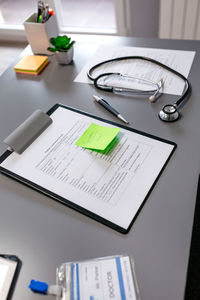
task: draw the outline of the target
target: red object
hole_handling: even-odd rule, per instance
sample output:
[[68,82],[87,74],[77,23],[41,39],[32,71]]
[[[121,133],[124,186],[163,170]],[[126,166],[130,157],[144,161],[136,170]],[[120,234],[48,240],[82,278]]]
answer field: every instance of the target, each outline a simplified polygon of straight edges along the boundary
[[53,16],[54,12],[52,8],[49,8],[49,15]]

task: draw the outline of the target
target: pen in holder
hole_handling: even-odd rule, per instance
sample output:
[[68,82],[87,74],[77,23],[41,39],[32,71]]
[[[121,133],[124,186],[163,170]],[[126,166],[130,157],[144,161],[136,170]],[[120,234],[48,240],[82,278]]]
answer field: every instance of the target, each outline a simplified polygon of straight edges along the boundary
[[30,45],[33,53],[36,54],[45,54],[52,55],[52,52],[51,52],[46,49],[50,46],[49,42],[49,39],[53,36],[57,36],[58,34],[58,27],[55,15],[51,16],[45,23],[38,23],[37,20],[37,13],[35,13],[29,17],[23,24],[25,29],[27,38]]

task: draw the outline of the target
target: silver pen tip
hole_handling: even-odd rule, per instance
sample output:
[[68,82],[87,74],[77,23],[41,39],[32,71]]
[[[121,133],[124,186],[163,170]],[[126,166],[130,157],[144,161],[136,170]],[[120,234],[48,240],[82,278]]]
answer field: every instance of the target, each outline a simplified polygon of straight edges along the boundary
[[93,95],[94,100],[98,102],[100,99],[101,98],[95,95]]
[[129,122],[119,114],[117,117],[124,122],[124,123],[129,124]]

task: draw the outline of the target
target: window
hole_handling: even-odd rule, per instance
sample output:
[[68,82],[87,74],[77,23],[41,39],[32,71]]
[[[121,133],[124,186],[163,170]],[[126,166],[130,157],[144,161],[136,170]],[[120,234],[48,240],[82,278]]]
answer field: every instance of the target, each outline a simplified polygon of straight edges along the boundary
[[[127,7],[129,0],[97,0],[99,1],[91,0],[44,0],[44,2],[49,4],[56,12],[60,32],[75,33],[113,34],[126,35],[125,29]],[[37,12],[37,0],[0,0],[0,39],[3,33],[17,39],[20,35],[25,37],[23,22],[31,15],[35,12]]]
[[37,1],[33,0],[0,0],[0,24],[11,25],[22,25],[23,23],[32,13],[37,11]]
[[86,31],[93,31],[99,32],[99,31],[107,33],[111,32],[112,33],[117,33],[115,14],[115,0],[100,0],[96,1],[92,0],[61,0],[62,10],[62,16],[63,24],[64,28],[70,28],[74,31],[76,30],[81,32]]

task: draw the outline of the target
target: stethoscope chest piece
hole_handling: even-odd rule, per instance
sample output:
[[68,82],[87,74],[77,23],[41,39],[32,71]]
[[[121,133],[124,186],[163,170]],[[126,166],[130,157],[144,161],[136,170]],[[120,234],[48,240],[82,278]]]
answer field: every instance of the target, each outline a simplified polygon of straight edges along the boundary
[[177,111],[177,106],[173,104],[168,104],[164,106],[159,113],[159,115],[158,113],[160,119],[165,122],[172,122],[176,121],[180,118],[180,114],[178,110]]

